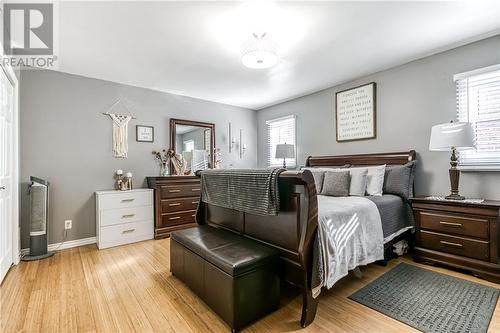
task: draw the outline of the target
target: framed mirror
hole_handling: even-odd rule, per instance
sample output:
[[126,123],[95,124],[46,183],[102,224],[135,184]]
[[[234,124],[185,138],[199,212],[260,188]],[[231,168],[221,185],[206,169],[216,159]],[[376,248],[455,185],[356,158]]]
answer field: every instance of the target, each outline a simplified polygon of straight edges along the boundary
[[214,164],[215,136],[215,124],[209,123],[179,119],[170,119],[170,146],[175,152],[176,156],[172,158],[170,174],[174,175],[179,169],[185,175],[194,175],[195,171],[213,168]]

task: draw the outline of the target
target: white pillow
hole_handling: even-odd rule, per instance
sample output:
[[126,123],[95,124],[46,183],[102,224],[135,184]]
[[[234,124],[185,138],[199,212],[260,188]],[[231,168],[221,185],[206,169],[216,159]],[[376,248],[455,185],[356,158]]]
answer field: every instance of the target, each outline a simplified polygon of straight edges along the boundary
[[383,192],[383,188],[385,172],[386,165],[379,165],[381,166],[365,167],[357,167],[351,168],[348,170],[367,169],[367,179],[366,194],[374,196],[381,196]]
[[350,186],[349,195],[352,196],[364,196],[366,192],[367,184],[367,176],[368,170],[366,169],[348,169],[350,172],[351,179],[350,180]]

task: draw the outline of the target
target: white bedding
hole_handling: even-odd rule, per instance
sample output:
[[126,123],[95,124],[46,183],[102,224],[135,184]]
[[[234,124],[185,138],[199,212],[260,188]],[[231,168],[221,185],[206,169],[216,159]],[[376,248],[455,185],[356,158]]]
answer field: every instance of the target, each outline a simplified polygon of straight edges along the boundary
[[322,284],[313,289],[313,296],[319,295],[322,286],[330,288],[339,280],[348,274],[348,270],[352,270],[361,265],[366,265],[375,261],[384,259],[384,242],[382,226],[380,215],[376,205],[371,201],[363,197],[335,197],[318,195],[318,237],[322,258],[323,273]]

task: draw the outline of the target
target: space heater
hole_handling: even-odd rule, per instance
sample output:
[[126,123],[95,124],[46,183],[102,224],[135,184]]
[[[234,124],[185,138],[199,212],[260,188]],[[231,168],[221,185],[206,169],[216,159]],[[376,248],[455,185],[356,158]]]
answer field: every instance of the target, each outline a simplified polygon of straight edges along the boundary
[[49,201],[49,182],[32,176],[30,179],[31,183],[29,187],[30,207],[30,247],[29,255],[23,256],[22,260],[29,261],[43,259],[51,256],[55,253],[48,251],[48,231]]

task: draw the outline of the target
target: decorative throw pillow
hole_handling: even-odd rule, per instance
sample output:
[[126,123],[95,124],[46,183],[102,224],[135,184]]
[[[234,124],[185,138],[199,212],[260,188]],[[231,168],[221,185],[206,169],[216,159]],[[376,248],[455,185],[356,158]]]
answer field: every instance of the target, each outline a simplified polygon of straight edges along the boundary
[[412,161],[403,165],[389,166],[386,168],[384,181],[383,192],[389,194],[394,194],[402,197],[407,199],[413,196],[413,184],[416,161]]
[[352,196],[364,196],[366,191],[367,183],[367,176],[368,170],[366,169],[350,169],[350,186],[349,195]]
[[316,187],[317,194],[321,194],[323,183],[324,175],[326,171],[344,171],[344,168],[348,168],[350,166],[347,164],[345,165],[337,168],[315,167],[304,167],[300,169],[303,170],[310,170],[313,175]]
[[385,172],[386,165],[384,165],[369,167],[360,167],[350,168],[350,170],[363,169],[367,169],[367,183],[366,194],[373,196],[381,196],[383,192],[383,188]]
[[326,171],[324,177],[322,190],[321,194],[331,196],[348,196],[350,188],[350,175],[349,171]]

